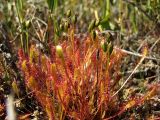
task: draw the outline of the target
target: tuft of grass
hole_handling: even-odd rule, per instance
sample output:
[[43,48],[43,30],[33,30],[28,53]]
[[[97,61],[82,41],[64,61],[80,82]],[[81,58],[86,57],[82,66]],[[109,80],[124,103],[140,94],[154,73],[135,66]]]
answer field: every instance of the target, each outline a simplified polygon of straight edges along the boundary
[[20,36],[21,46],[27,54],[28,51],[29,49],[29,36],[28,29],[30,25],[29,26],[30,22],[30,21],[25,19],[25,1],[23,0],[16,0],[15,4],[16,8],[17,15],[18,17],[20,28],[20,34],[21,32]]

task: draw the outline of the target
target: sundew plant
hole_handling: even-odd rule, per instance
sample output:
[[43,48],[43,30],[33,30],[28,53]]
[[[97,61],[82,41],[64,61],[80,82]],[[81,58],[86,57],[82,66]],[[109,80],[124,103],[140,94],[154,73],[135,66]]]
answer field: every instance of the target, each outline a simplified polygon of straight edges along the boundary
[[[35,97],[43,107],[47,114],[50,119],[74,119],[78,120],[99,119],[112,119],[120,115],[129,109],[137,105],[141,104],[145,101],[151,98],[156,92],[156,86],[153,87],[147,94],[140,98],[131,98],[128,102],[119,100],[122,98],[118,94],[114,95],[119,88],[118,82],[120,79],[120,67],[122,59],[125,55],[120,50],[114,49],[112,43],[109,39],[109,37],[107,41],[104,37],[97,34],[93,37],[89,35],[84,40],[78,39],[74,36],[74,30],[72,27],[68,29],[68,33],[70,37],[66,40],[61,42],[57,46],[51,45],[49,49],[51,55],[46,55],[33,45],[30,47],[29,54],[25,54],[22,50],[19,50],[19,65],[23,74],[25,78],[25,82],[29,90],[34,91]],[[147,52],[147,48],[145,48],[143,53],[145,57]]]

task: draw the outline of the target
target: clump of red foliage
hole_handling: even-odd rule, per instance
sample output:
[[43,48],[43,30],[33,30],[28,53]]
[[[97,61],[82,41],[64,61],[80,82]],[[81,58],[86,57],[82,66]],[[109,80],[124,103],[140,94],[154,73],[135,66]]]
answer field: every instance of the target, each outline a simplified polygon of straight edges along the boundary
[[[30,48],[29,54],[27,55],[21,50],[19,50],[19,66],[25,78],[25,82],[28,88],[35,93],[35,97],[39,102],[45,110],[49,118],[53,120],[56,119],[66,119],[64,118],[80,120],[103,119],[110,119],[117,116],[124,112],[128,109],[143,102],[145,100],[149,98],[145,97],[142,99],[132,99],[128,102],[122,107],[118,96],[110,97],[117,91],[119,87],[117,83],[121,79],[119,74],[121,61],[124,56],[121,52],[114,49],[111,52],[107,51],[107,52],[102,49],[102,45],[105,40],[103,38],[99,39],[97,36],[95,39],[89,36],[84,40],[82,41],[73,37],[74,31],[72,28],[69,33],[69,39],[60,43],[59,49],[56,49],[57,46],[51,45],[50,48],[50,55],[46,55],[33,45]],[[155,92],[153,88],[150,94],[152,95]]]

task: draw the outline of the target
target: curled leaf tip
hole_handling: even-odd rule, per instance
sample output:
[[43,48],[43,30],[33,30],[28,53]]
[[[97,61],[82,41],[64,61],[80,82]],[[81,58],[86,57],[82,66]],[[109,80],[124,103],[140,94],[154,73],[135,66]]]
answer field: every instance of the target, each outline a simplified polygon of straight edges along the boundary
[[63,58],[63,51],[61,46],[59,45],[56,46],[56,51],[57,55],[61,58]]

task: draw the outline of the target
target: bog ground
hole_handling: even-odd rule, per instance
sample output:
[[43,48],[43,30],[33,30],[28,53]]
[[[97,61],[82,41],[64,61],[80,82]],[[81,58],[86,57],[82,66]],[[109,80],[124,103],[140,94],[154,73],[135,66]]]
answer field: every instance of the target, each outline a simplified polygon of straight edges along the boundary
[[14,0],[1,0],[0,3],[0,120],[159,120],[160,118],[160,27],[160,0],[78,0]]

